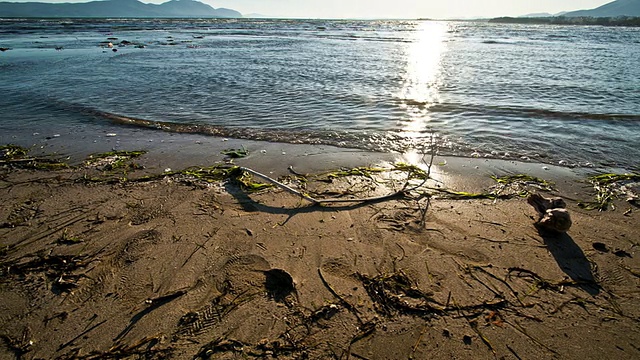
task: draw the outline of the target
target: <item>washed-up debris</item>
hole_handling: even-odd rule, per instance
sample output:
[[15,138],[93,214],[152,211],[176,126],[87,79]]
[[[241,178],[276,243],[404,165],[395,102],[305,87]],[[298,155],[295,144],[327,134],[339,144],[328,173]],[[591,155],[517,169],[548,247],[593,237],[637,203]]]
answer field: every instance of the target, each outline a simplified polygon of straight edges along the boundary
[[621,196],[625,196],[626,201],[633,205],[638,206],[638,201],[640,197],[640,174],[636,173],[623,174],[607,173],[593,176],[588,179],[596,192],[595,201],[587,202],[582,202],[577,205],[588,210],[596,210],[603,211],[610,208],[615,209],[613,201]]
[[221,154],[222,154],[230,158],[241,158],[245,157],[249,155],[249,152],[243,145],[241,149],[227,149],[222,151]]
[[342,177],[353,176],[362,176],[373,180],[372,173],[380,173],[386,170],[382,168],[362,167],[358,167],[350,169],[343,169],[339,171],[330,173],[327,176],[328,179],[334,179]]
[[91,167],[95,167],[103,171],[109,171],[122,168],[131,169],[138,169],[142,167],[129,161],[133,159],[144,155],[147,151],[112,151],[104,153],[90,155],[89,157],[85,162],[85,166]]
[[517,195],[524,198],[530,194],[530,189],[535,189],[545,191],[549,191],[553,190],[553,184],[543,179],[524,174],[514,174],[516,175],[496,176],[492,176],[491,178],[496,181],[497,185],[493,187],[492,193],[497,196],[500,195]]
[[0,146],[0,165],[2,165],[16,168],[46,170],[57,170],[69,168],[68,164],[57,159],[39,158],[28,157],[29,149],[21,147],[17,145],[10,144],[6,145]]
[[13,277],[23,280],[30,281],[30,274],[44,274],[50,283],[51,290],[57,293],[69,292],[78,286],[78,281],[85,276],[80,270],[86,268],[91,261],[88,256],[54,255],[38,255],[33,257],[18,260],[14,262],[3,263],[3,268],[0,272],[0,276],[4,278]]
[[563,199],[557,197],[553,198],[546,198],[538,194],[531,194],[527,199],[528,203],[534,207],[539,214],[539,218],[536,224],[548,230],[552,230],[558,232],[565,232],[569,230],[572,224],[571,218],[569,213],[566,209],[566,204]]
[[8,347],[15,355],[18,358],[23,358],[23,354],[24,355],[31,351],[34,344],[31,333],[30,327],[26,327],[23,332],[20,338],[15,338],[9,335],[4,334],[0,335],[0,339],[4,340],[5,343]]
[[424,170],[418,166],[400,162],[393,164],[393,171],[408,172],[408,180],[414,179],[425,180],[429,179],[429,174]]
[[23,157],[27,155],[29,150],[23,147],[17,145],[11,144],[0,146],[0,160],[10,160],[17,159]]
[[390,316],[396,313],[400,313],[411,314],[421,316],[429,316],[442,313],[445,309],[445,305],[437,302],[430,293],[423,292],[416,285],[403,271],[390,274],[382,274],[377,276],[371,277],[361,274],[358,275],[371,299],[375,302],[376,311],[386,316]]

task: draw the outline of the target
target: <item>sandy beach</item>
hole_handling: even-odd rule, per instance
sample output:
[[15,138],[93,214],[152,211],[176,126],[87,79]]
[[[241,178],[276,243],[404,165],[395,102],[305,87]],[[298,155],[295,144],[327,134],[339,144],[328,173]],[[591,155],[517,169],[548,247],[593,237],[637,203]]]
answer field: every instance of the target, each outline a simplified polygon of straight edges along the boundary
[[[216,180],[183,172],[163,174],[163,163],[141,169],[107,170],[104,165],[80,165],[73,168],[48,171],[3,166],[0,170],[0,359],[235,359],[258,358],[306,359],[637,359],[640,355],[640,278],[638,208],[621,198],[615,201],[615,211],[589,211],[578,206],[578,201],[594,195],[591,187],[565,175],[546,191],[535,184],[518,184],[520,191],[564,198],[574,224],[566,234],[537,229],[535,209],[521,195],[474,199],[441,190],[508,194],[514,189],[496,188],[481,159],[459,159],[456,176],[436,178],[447,171],[433,171],[429,195],[421,189],[376,201],[315,205],[277,187],[252,192],[236,180]],[[294,175],[282,161],[272,176],[313,198],[359,198],[391,194],[403,188],[407,175],[398,169],[361,168],[359,172],[335,171]],[[543,173],[542,165],[523,164]],[[324,165],[346,166],[338,161]]]

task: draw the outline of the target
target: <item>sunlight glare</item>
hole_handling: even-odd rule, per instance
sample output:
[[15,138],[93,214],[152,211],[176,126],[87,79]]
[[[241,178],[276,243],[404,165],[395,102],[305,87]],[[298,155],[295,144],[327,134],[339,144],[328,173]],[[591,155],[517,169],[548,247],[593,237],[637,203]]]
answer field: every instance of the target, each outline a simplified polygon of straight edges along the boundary
[[440,102],[439,91],[442,84],[442,67],[441,60],[446,48],[447,24],[442,22],[424,21],[417,25],[414,41],[407,50],[407,66],[402,89],[400,95],[400,99],[408,117],[403,123],[402,133],[405,137],[414,141],[423,136],[428,127],[429,119],[429,108]]

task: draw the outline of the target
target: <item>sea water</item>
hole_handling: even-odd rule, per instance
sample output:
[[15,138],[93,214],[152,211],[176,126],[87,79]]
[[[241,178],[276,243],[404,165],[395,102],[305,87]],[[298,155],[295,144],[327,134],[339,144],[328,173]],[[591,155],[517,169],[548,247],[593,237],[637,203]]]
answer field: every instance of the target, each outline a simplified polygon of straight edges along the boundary
[[285,143],[320,144],[382,152],[424,151],[433,145],[440,154],[476,157],[505,158],[573,166],[617,167],[638,171],[640,155],[640,28],[495,24],[483,22],[423,21],[156,19],[2,19],[0,27],[0,95],[0,142],[26,143],[75,134],[88,141],[123,127],[138,126],[141,132],[162,130]]

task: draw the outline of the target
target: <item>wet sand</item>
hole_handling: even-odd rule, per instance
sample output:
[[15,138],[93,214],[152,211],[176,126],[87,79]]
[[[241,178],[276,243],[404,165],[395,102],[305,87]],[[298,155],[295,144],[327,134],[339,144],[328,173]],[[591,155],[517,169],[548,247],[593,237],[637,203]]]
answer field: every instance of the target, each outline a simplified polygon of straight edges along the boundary
[[[542,165],[468,159],[436,159],[430,186],[465,191],[487,190],[492,183],[489,174],[529,168],[532,176],[559,177],[554,191],[541,193],[565,198],[574,224],[567,234],[554,234],[535,228],[536,212],[521,196],[502,200],[452,200],[436,194],[429,198],[417,194],[372,202],[316,206],[276,187],[251,194],[232,182],[207,182],[179,174],[148,181],[89,182],[82,179],[104,172],[83,168],[55,171],[2,169],[0,173],[0,264],[0,358],[59,358],[63,359],[118,358],[232,359],[274,357],[289,359],[440,359],[463,358],[483,359],[602,358],[632,359],[640,357],[640,279],[638,209],[620,200],[615,211],[598,212],[579,209],[576,201],[589,195],[589,189],[571,169],[544,169]],[[316,197],[362,197],[392,193],[402,187],[404,177],[317,175],[304,179],[290,175],[281,181]],[[290,164],[303,173],[344,166],[378,164],[380,159],[345,157],[338,151],[317,161],[322,155],[284,150],[284,161],[264,162],[259,153],[237,162],[275,176],[285,175]],[[152,153],[138,160],[148,168],[127,173],[128,179],[170,168]],[[202,165],[215,164],[191,157],[184,157]]]

